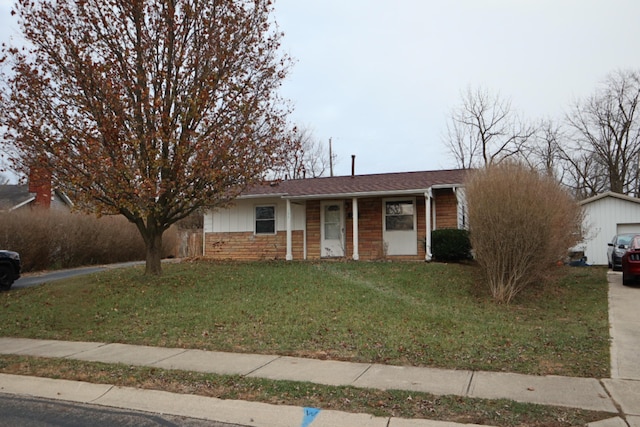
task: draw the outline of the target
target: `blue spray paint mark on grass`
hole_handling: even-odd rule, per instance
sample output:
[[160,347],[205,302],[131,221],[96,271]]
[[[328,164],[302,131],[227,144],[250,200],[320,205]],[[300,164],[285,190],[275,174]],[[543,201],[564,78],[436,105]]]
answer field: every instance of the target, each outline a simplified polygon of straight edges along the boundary
[[312,408],[304,407],[303,410],[304,415],[301,427],[309,427],[311,424],[315,419],[321,410],[316,408]]

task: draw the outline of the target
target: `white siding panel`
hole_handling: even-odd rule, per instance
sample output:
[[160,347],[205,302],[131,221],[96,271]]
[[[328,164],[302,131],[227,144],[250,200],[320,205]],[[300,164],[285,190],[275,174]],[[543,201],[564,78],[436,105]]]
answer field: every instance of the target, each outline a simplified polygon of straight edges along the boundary
[[[204,224],[205,232],[214,232],[218,233],[229,232],[254,232],[254,225],[255,207],[262,205],[274,205],[276,208],[276,228],[278,232],[282,232],[286,231],[286,201],[281,199],[247,199],[234,201],[236,202],[227,208],[206,212],[204,218]],[[306,208],[304,203],[292,203],[292,211],[293,219],[292,224],[293,230],[304,230],[306,219]]]
[[618,224],[629,224],[640,223],[640,204],[629,201],[617,199],[613,197],[606,197],[584,205],[585,220],[584,220],[586,236],[583,245],[589,264],[607,265],[607,243],[610,242],[613,236],[618,233]]

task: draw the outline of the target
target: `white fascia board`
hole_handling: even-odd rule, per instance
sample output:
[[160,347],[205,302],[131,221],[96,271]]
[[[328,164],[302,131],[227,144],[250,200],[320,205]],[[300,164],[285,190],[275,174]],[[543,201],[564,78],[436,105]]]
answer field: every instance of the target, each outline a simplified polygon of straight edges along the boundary
[[20,208],[30,203],[35,200],[35,196],[26,200],[15,206],[14,206],[8,210],[9,212]]

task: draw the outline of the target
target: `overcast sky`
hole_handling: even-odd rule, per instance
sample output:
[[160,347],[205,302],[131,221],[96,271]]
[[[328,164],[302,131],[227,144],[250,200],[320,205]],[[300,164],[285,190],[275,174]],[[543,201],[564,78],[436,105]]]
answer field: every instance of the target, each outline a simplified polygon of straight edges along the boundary
[[[530,120],[543,117],[560,118],[574,99],[590,95],[609,71],[628,68],[640,69],[640,0],[279,0],[275,0],[276,20],[284,33],[283,49],[297,60],[283,88],[283,95],[291,100],[295,108],[292,120],[313,130],[316,138],[326,142],[331,138],[339,159],[335,174],[350,174],[351,155],[356,154],[356,173],[372,173],[438,169],[456,166],[443,141],[450,110],[460,102],[460,91],[481,86],[512,101],[512,106]],[[11,0],[0,0],[0,41],[6,41],[18,29],[10,15]]]
[[436,169],[456,166],[443,141],[450,110],[460,102],[460,92],[470,86],[481,86],[512,101],[512,106],[530,120],[544,117],[561,118],[573,99],[590,95],[606,74],[617,69],[640,68],[640,0],[276,0],[276,18],[285,35],[283,48],[298,60],[282,91],[295,105],[294,120],[313,129],[315,136],[325,141],[332,137],[334,150],[339,156],[336,174],[350,174],[351,155],[356,154],[356,173],[371,173]]

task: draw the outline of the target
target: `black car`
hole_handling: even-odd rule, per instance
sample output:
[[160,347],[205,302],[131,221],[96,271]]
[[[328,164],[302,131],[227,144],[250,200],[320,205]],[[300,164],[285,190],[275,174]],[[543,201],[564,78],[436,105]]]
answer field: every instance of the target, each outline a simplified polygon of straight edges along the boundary
[[619,234],[614,236],[611,242],[608,243],[607,255],[608,263],[608,267],[615,271],[620,271],[622,268],[622,257],[628,249],[630,244],[633,237],[640,233],[627,233],[623,234]]
[[19,254],[16,252],[4,250],[0,250],[0,290],[9,290],[14,282],[16,280],[20,277],[21,269],[21,263]]

